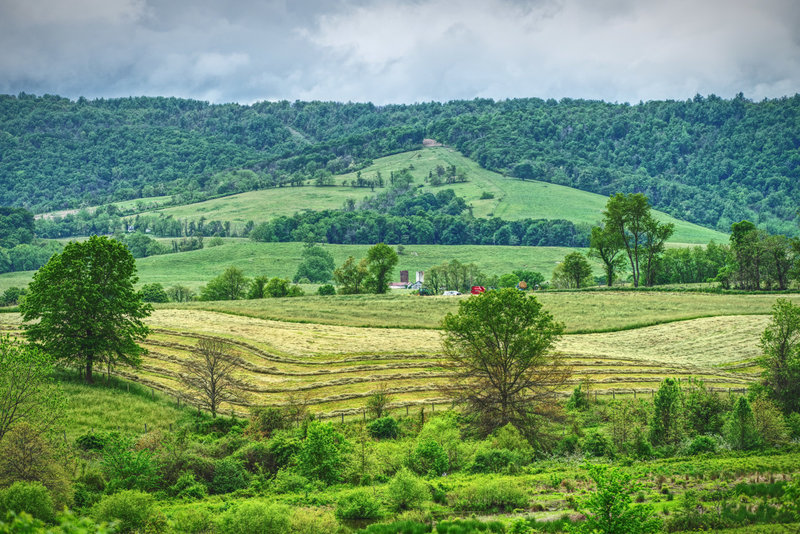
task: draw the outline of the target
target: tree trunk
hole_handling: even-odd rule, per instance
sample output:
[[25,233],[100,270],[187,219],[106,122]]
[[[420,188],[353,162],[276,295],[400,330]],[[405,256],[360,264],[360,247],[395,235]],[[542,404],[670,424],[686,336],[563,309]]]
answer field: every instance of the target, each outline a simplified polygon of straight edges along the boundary
[[93,383],[92,369],[93,361],[91,356],[87,356],[86,364],[86,368],[85,379],[87,384],[89,384]]

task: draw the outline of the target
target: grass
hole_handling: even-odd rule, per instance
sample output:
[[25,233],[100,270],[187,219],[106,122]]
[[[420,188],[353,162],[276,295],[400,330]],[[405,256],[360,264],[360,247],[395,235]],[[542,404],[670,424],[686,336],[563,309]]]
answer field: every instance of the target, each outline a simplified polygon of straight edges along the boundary
[[[675,292],[619,291],[596,291],[592,292],[539,292],[537,297],[556,319],[565,323],[567,333],[588,333],[604,331],[614,331],[681,320],[715,316],[756,315],[768,314],[777,298],[786,298],[800,304],[800,295],[778,295],[762,294],[752,295]],[[469,297],[421,297],[405,294],[391,293],[386,295],[310,296],[298,298],[211,302],[194,302],[170,307],[209,310],[265,319],[347,326],[422,328],[436,328],[446,313],[457,311],[459,301]]]
[[[412,174],[416,184],[423,185],[423,190],[435,192],[445,188],[450,188],[472,205],[475,217],[499,217],[509,220],[528,218],[557,218],[595,225],[600,219],[607,200],[604,196],[550,183],[534,181],[523,181],[483,169],[477,163],[446,147],[432,147],[377,159],[371,166],[361,171],[362,177],[371,178],[379,171],[387,181],[391,172],[413,166]],[[188,205],[164,208],[156,211],[183,219],[196,220],[202,217],[214,220],[226,220],[242,225],[250,220],[257,222],[266,221],[280,215],[292,215],[297,211],[341,208],[346,198],[357,200],[376,194],[365,188],[356,189],[340,185],[344,180],[351,181],[356,177],[355,173],[335,177],[336,186],[324,187],[278,188],[244,193]],[[658,219],[675,223],[676,229],[672,242],[704,244],[712,240],[727,241],[728,235],[657,212]],[[445,166],[454,165],[467,174],[468,183],[429,187],[423,180],[439,165]],[[494,193],[494,199],[480,199],[483,192]]]
[[[223,245],[187,252],[147,257],[136,261],[141,284],[159,282],[166,287],[176,284],[180,284],[197,289],[232,265],[238,267],[249,277],[262,275],[292,278],[301,262],[302,243],[259,243],[244,239],[225,239]],[[528,269],[541,272],[549,278],[558,261],[574,249],[562,247],[527,247],[466,245],[462,246],[428,245],[408,245],[400,259],[393,275],[394,280],[400,281],[400,270],[414,271],[427,270],[436,265],[456,259],[463,263],[476,263],[487,275],[501,275],[516,269]],[[359,258],[366,256],[369,245],[324,245],[334,257],[336,265],[341,265],[349,255]],[[11,286],[26,286],[32,278],[33,271],[0,274],[0,292]],[[599,265],[594,262],[596,273],[601,274]]]

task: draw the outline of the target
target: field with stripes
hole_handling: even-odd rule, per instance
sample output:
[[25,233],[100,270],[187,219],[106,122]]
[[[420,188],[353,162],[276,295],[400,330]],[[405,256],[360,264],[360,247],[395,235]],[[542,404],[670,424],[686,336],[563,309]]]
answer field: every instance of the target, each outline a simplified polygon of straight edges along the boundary
[[[246,415],[248,406],[303,404],[319,417],[361,417],[368,397],[377,389],[384,389],[392,398],[390,409],[398,413],[419,409],[434,410],[450,403],[438,388],[448,378],[440,360],[441,331],[431,328],[381,328],[281,321],[223,311],[225,303],[216,303],[216,310],[163,308],[155,311],[148,321],[153,331],[144,344],[148,351],[140,369],[117,367],[112,373],[184,401],[193,402],[181,379],[183,361],[196,357],[197,344],[202,338],[224,340],[240,366],[239,378],[247,383],[247,401],[234,405],[223,405],[221,412]],[[666,318],[663,324],[635,327],[648,319],[645,304],[662,295],[665,303],[677,296],[641,293],[641,299],[629,293],[620,295],[618,307],[621,316],[630,316],[630,325],[621,324],[617,331],[590,333],[570,333],[570,317],[555,317],[565,321],[569,329],[557,345],[575,370],[563,393],[568,396],[574,386],[585,380],[590,384],[590,395],[609,397],[650,395],[664,377],[697,378],[716,390],[741,390],[757,378],[759,370],[752,361],[759,355],[758,340],[769,319],[767,313],[775,297],[758,295],[744,308],[751,311],[746,315],[728,315],[730,302],[748,298],[741,295],[719,296],[716,308],[703,310],[708,317],[681,319],[680,313]],[[591,315],[591,299],[614,297],[589,293],[550,293],[541,299],[560,311],[567,301]],[[0,324],[5,332],[16,333],[19,327],[18,314],[0,313]],[[576,323],[582,326],[593,323],[591,317],[583,317]],[[423,306],[439,307],[441,301],[427,300]],[[272,307],[288,299],[273,299]],[[723,310],[719,315],[713,315],[713,309]]]

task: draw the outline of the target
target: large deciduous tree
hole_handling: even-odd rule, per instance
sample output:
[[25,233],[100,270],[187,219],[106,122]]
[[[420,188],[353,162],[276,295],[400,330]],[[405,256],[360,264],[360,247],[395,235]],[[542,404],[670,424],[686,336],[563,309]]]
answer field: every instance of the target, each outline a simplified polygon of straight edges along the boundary
[[201,289],[200,300],[208,301],[219,300],[236,300],[244,298],[247,293],[250,282],[239,268],[232,266],[226,269],[221,275],[211,280]]
[[464,406],[467,413],[473,416],[482,431],[488,433],[509,423],[524,431],[529,439],[536,440],[542,435],[541,418],[550,419],[555,415],[558,393],[571,374],[571,368],[565,365],[561,355],[550,350],[563,331],[563,325],[555,321],[551,314],[543,310],[537,299],[515,289],[492,290],[460,302],[457,314],[448,313],[442,323],[444,331],[443,345],[445,366],[452,371],[451,379],[445,390]]
[[365,281],[369,275],[366,258],[357,263],[353,256],[349,256],[345,262],[338,268],[334,271],[333,276],[335,281],[339,287],[339,294],[358,294],[364,292]]
[[143,321],[153,308],[144,302],[132,286],[137,281],[135,259],[122,243],[105,237],[94,236],[83,243],[71,242],[36,273],[29,287],[29,293],[20,307],[25,324],[24,328],[27,338],[60,362],[85,368],[85,380],[91,384],[94,364],[104,362],[110,367],[118,361],[136,366],[145,350],[137,344],[150,332]]
[[619,234],[605,228],[597,227],[593,227],[591,231],[589,256],[602,260],[606,278],[606,285],[611,287],[621,271],[625,269],[625,261],[623,253],[624,244]]
[[568,254],[560,264],[555,268],[553,276],[553,281],[557,286],[577,289],[591,285],[593,283],[591,266],[583,254],[579,252],[573,252]]

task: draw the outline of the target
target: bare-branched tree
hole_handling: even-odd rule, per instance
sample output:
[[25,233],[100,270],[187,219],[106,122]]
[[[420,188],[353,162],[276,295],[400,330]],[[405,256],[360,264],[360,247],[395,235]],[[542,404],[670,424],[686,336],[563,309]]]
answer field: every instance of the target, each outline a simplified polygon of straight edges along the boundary
[[246,401],[245,390],[247,386],[246,382],[236,377],[235,372],[239,367],[237,360],[231,353],[229,344],[219,340],[211,339],[201,339],[192,358],[185,360],[182,367],[183,371],[181,377],[188,390],[184,394],[199,405],[211,411],[214,418],[223,402],[233,403]]

